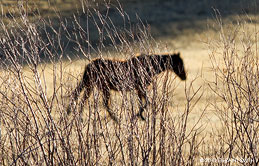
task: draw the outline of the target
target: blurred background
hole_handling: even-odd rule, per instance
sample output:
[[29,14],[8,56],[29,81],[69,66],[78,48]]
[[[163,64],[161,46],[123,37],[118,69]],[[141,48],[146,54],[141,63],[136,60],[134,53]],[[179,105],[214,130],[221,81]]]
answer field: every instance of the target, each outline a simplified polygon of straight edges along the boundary
[[[221,17],[231,22],[237,15],[241,16],[252,15],[256,16],[258,13],[258,0],[180,0],[112,0],[90,0],[86,1],[76,0],[1,0],[0,3],[2,12],[1,17],[4,21],[11,17],[18,17],[19,13],[16,12],[22,7],[23,7],[27,15],[32,16],[36,13],[41,15],[41,17],[53,19],[54,21],[58,22],[57,17],[57,12],[61,15],[63,19],[67,19],[69,21],[75,14],[80,16],[81,19],[85,19],[86,16],[83,6],[88,6],[96,8],[105,14],[107,11],[107,6],[103,6],[104,2],[109,5],[109,10],[108,15],[113,21],[116,26],[123,26],[123,21],[116,8],[122,8],[127,13],[130,18],[131,24],[138,21],[137,16],[142,20],[144,24],[149,24],[151,28],[151,33],[154,38],[159,39],[177,38],[178,36],[187,35],[191,36],[194,34],[200,33],[208,29],[208,25],[210,25],[210,21],[215,18],[216,9],[220,13]],[[189,44],[189,40],[185,40],[183,44]],[[97,40],[93,38],[92,40]]]

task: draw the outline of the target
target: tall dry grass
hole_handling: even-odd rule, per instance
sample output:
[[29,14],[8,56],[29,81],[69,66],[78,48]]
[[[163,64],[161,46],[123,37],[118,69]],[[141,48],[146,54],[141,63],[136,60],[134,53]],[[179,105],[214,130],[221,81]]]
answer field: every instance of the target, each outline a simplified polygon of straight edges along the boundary
[[[167,73],[162,78],[158,77],[148,91],[150,104],[145,113],[147,120],[143,122],[136,118],[137,104],[137,99],[134,92],[129,93],[121,92],[113,101],[112,108],[119,118],[120,124],[114,124],[103,109],[100,98],[102,94],[96,90],[86,104],[76,110],[70,117],[65,113],[70,99],[69,96],[80,78],[79,74],[65,72],[70,62],[64,62],[63,58],[66,53],[66,47],[71,42],[74,48],[74,54],[85,57],[86,61],[96,57],[104,57],[104,51],[109,55],[115,52],[126,57],[134,56],[136,52],[154,53],[159,46],[151,36],[148,27],[139,19],[138,23],[132,24],[127,14],[119,6],[116,10],[125,24],[121,27],[117,27],[109,17],[110,4],[105,4],[107,8],[106,13],[101,13],[97,9],[86,6],[83,11],[86,16],[84,21],[75,15],[73,23],[69,25],[60,17],[60,26],[56,30],[50,20],[40,20],[36,23],[29,20],[27,16],[22,14],[20,18],[13,18],[11,25],[1,24],[3,34],[0,41],[2,61],[1,82],[1,153],[1,165],[112,165],[163,164],[183,165],[195,163],[197,145],[196,144],[197,130],[193,129],[187,131],[187,123],[189,115],[199,98],[195,98],[200,88],[193,90],[191,83],[185,85],[186,106],[176,118],[169,113],[175,108],[170,107],[171,97],[175,91],[169,88],[174,81],[171,74]],[[94,26],[99,40],[92,43],[90,29]],[[69,60],[75,57],[68,57]]]
[[[11,24],[1,23],[2,33],[0,40],[1,70],[0,85],[0,113],[1,123],[0,146],[0,165],[145,165],[229,165],[233,164],[258,165],[258,76],[257,29],[246,35],[246,29],[241,27],[246,24],[241,24],[234,33],[229,34],[221,25],[220,40],[211,45],[211,59],[215,80],[209,83],[211,89],[220,101],[220,103],[208,101],[203,108],[198,104],[203,96],[203,86],[194,86],[196,79],[179,83],[176,77],[170,73],[164,73],[153,80],[153,84],[147,90],[149,105],[145,111],[146,122],[135,117],[138,111],[138,102],[135,92],[124,92],[114,93],[111,104],[111,108],[118,118],[119,124],[114,123],[108,115],[102,105],[101,94],[96,88],[84,106],[78,103],[78,107],[68,116],[66,112],[72,90],[81,79],[82,69],[92,58],[122,56],[126,58],[134,56],[136,52],[154,53],[162,51],[163,46],[150,36],[149,26],[140,21],[133,24],[128,16],[119,5],[115,7],[108,3],[103,4],[108,9],[104,13],[95,8],[91,8],[85,0],[83,11],[84,15],[83,19],[75,14],[72,22],[68,23],[60,17],[58,29],[51,20],[41,19],[37,22],[31,21],[22,12],[20,18],[12,18]],[[214,109],[220,118],[221,128],[209,138],[203,135],[204,126],[199,123],[209,106]],[[184,84],[182,90],[183,96],[181,108],[174,104],[175,90],[179,84]],[[124,24],[119,28],[109,16],[111,6],[118,13]],[[190,115],[197,107],[202,112],[197,121],[192,122]],[[78,64],[72,62],[78,59],[85,59],[79,64],[83,67],[78,70]],[[237,49],[236,43],[242,43],[244,50]],[[238,157],[246,161],[229,161]],[[219,62],[221,55],[224,63]],[[223,25],[219,18],[218,24]],[[73,50],[71,55],[71,46]]]
[[258,30],[257,25],[254,21],[256,20],[256,16],[247,16],[237,19],[235,25],[224,25],[224,22],[221,17],[219,11],[216,10],[216,21],[219,26],[219,39],[210,44],[210,54],[212,70],[214,76],[214,80],[210,80],[209,85],[215,96],[217,96],[217,100],[209,102],[220,120],[221,126],[218,130],[215,130],[213,142],[213,146],[209,146],[205,156],[209,157],[212,156],[219,160],[212,161],[210,159],[208,163],[221,162],[228,165],[234,164],[241,165],[258,165],[259,161],[258,146],[259,137],[258,133],[259,127],[259,99],[259,66],[258,43]]

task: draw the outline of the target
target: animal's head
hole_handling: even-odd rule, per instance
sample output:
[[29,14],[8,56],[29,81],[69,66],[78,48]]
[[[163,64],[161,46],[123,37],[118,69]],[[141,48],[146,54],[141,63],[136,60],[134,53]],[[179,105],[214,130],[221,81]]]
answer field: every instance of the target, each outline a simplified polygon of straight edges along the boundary
[[186,80],[186,75],[184,67],[184,65],[183,61],[180,56],[180,53],[178,53],[168,56],[170,57],[170,61],[169,63],[170,67],[175,73],[175,74],[181,78],[181,80]]

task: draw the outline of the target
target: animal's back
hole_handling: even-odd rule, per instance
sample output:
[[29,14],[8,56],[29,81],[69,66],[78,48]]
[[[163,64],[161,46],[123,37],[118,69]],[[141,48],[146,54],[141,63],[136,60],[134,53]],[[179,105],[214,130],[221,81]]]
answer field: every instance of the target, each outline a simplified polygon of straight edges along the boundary
[[131,88],[133,84],[133,77],[131,69],[129,67],[125,61],[112,60],[108,59],[100,59],[100,58],[94,60],[86,66],[85,70],[85,74],[88,75],[88,79],[90,79],[92,83],[93,84],[97,85],[99,89],[104,88],[109,88],[115,90],[120,90],[124,89],[127,90],[131,90]]
[[146,55],[142,55],[137,56],[133,57],[125,61],[106,59],[99,58],[94,60],[86,66],[85,73],[85,78],[88,78],[92,83],[92,84],[96,85],[100,88],[109,88],[115,90],[131,90],[137,87],[141,86],[141,84],[150,84],[153,73],[152,72],[154,65],[156,56]]

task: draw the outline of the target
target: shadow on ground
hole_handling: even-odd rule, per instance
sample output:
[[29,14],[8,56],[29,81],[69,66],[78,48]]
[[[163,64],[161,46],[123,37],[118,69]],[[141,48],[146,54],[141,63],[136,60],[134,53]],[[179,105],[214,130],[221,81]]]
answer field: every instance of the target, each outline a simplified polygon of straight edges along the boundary
[[[222,0],[212,1],[200,0],[202,1],[194,0],[144,0],[140,1],[136,0],[130,0],[128,1],[124,0],[120,1],[120,5],[114,0],[108,7],[100,3],[101,0],[96,0],[94,5],[99,9],[100,13],[104,16],[108,16],[112,21],[114,25],[117,29],[126,29],[130,26],[135,25],[140,22],[139,17],[144,25],[149,25],[151,34],[156,39],[177,39],[179,36],[196,34],[208,30],[208,20],[214,20],[217,13],[223,18],[229,18],[234,15],[251,15],[256,16],[252,18],[258,17],[258,5],[256,0]],[[98,15],[92,15],[91,21],[88,20],[89,16],[87,12],[83,12],[71,6],[71,11],[62,16],[62,11],[61,13],[62,19],[67,23],[65,31],[70,34],[77,33],[81,30],[74,28],[74,15],[76,15],[81,26],[86,32],[90,32],[89,39],[92,44],[92,46],[96,48],[100,43],[100,36],[93,19],[98,20]],[[77,44],[68,40],[65,35],[61,37],[63,44],[66,48],[66,52],[73,52]],[[55,29],[60,29],[59,18],[55,17],[51,17]],[[121,5],[125,15],[125,16],[130,18],[125,26],[125,20],[117,9]],[[101,43],[107,46],[111,45],[111,41],[104,39]],[[256,22],[259,19],[252,19],[248,16],[246,21]],[[85,40],[87,39],[81,38],[82,45],[85,45]],[[49,15],[46,13],[40,13],[44,17]],[[47,28],[47,31],[52,32],[52,28]],[[97,22],[98,25],[101,21]],[[66,1],[62,2],[66,4]],[[233,21],[230,18],[229,21]],[[237,22],[231,22],[234,24]]]

